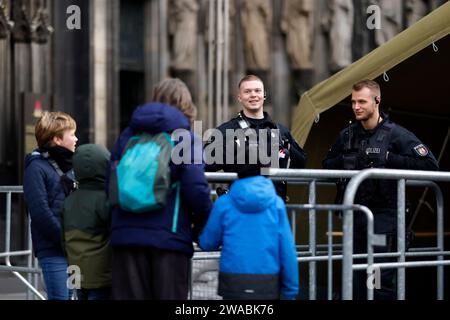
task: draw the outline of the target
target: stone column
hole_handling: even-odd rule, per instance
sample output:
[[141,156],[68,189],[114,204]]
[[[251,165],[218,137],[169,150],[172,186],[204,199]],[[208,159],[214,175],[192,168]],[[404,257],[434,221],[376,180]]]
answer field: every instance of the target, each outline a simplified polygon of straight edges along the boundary
[[108,91],[106,99],[107,104],[106,107],[107,135],[107,146],[110,150],[120,133],[120,127],[119,123],[120,117],[120,108],[119,101],[120,97],[119,93],[120,55],[119,43],[120,37],[120,0],[108,0],[108,17],[107,28],[108,32],[107,37],[107,85]]
[[144,54],[145,76],[145,97],[147,102],[151,99],[153,86],[158,82],[168,76],[168,61],[170,61],[169,56],[167,40],[168,35],[167,26],[167,19],[168,5],[167,0],[146,0],[144,5],[145,9],[144,30]]
[[10,19],[10,1],[0,1],[0,115],[1,113],[0,122],[0,174],[7,173],[8,160],[7,139],[10,135],[11,129],[11,123],[10,119],[12,110],[11,110],[10,87],[11,70],[10,69],[11,64],[10,53],[10,32],[13,26],[13,22]]
[[15,143],[9,145],[8,152],[11,156],[12,160],[15,165],[15,170],[18,174],[19,180],[22,175],[24,152],[24,139],[23,116],[23,109],[22,111],[24,93],[32,91],[32,69],[31,46],[32,31],[31,27],[32,21],[32,14],[31,1],[23,0],[14,0],[12,3],[12,19],[14,22],[14,27],[12,31],[13,43],[13,59],[14,63],[11,71],[12,81],[14,88],[12,100],[13,109],[9,120],[12,124],[12,129],[9,136],[11,141],[15,141]]
[[107,87],[107,78],[108,74],[107,69],[108,38],[107,40],[108,21],[107,12],[109,4],[108,0],[97,0],[91,2],[92,31],[90,40],[92,49],[91,64],[92,77],[91,96],[92,116],[90,120],[90,125],[93,130],[91,132],[91,141],[106,146],[107,142],[107,96],[108,92]]
[[[77,121],[77,136],[79,140],[78,144],[89,143],[92,130],[90,126],[91,106],[90,93],[92,79],[90,66],[92,48],[90,47],[91,27],[90,14],[91,4],[97,1],[85,0],[57,0],[52,2],[53,6],[53,20],[55,31],[52,37],[53,39],[53,77],[54,109],[63,111],[69,113]],[[67,19],[71,16],[67,12],[67,8],[73,5],[80,7],[80,29],[69,29],[67,26]]]
[[289,127],[290,125],[290,116],[291,98],[293,93],[291,72],[287,53],[281,30],[282,6],[282,2],[277,0],[271,2],[272,4],[273,20],[270,28],[272,41],[270,50],[272,51],[271,62],[272,66],[270,74],[270,87],[268,82],[265,87],[268,96],[266,101],[265,110],[269,112],[275,121],[280,122]]

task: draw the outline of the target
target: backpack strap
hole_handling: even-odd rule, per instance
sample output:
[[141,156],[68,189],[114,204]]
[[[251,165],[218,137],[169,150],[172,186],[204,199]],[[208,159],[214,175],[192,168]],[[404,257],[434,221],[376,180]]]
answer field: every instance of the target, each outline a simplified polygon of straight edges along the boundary
[[179,214],[180,194],[180,182],[178,181],[171,186],[174,188],[176,188],[176,197],[174,207],[173,219],[172,228],[172,233],[176,233],[177,229],[178,219]]
[[43,152],[42,155],[44,158],[48,160],[60,177],[62,177],[64,174],[54,159],[51,158],[48,152]]
[[[176,196],[175,200],[173,216],[172,229],[172,233],[176,233],[177,229],[178,219],[179,215],[180,197],[180,182],[178,181],[172,184],[172,188],[176,188]],[[164,136],[171,145],[173,147],[175,146],[174,142],[171,138],[171,137],[167,132],[163,132]]]
[[55,160],[51,158],[48,152],[43,152],[42,154],[43,158],[49,161],[49,162],[53,167],[59,176],[60,178],[66,195],[70,194],[72,191],[78,189],[78,182],[75,177],[75,175],[73,169],[69,170],[68,172],[64,173],[62,171]]

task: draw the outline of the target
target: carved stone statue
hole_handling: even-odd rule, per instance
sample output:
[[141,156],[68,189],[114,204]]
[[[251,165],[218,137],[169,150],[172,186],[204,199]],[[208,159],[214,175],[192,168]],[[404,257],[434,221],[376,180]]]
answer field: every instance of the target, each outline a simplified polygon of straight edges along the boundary
[[33,18],[31,27],[32,31],[32,40],[37,43],[42,44],[47,43],[50,34],[54,31],[49,22],[49,15],[47,9],[42,5],[38,7],[35,13]]
[[313,12],[314,4],[313,0],[284,0],[283,14],[282,18],[281,27],[282,31],[286,34],[286,47],[291,63],[291,67],[295,70],[312,69],[313,25]]
[[330,47],[330,69],[334,72],[339,70],[351,64],[352,62],[352,40],[354,17],[354,9],[352,0],[328,0],[328,13],[322,24],[326,32],[328,32]]
[[15,24],[13,22],[9,20],[7,9],[5,5],[1,2],[0,3],[0,39],[3,39],[7,37],[9,32]]
[[381,29],[375,29],[375,42],[377,45],[381,45],[388,41],[400,32],[402,31],[402,0],[378,0],[374,3],[380,7],[381,11]]
[[197,19],[199,8],[197,0],[170,0],[169,5],[169,33],[173,36],[172,49],[172,60],[171,67],[176,70],[181,70],[185,71],[194,70],[196,66],[197,32]]
[[26,6],[24,1],[16,0],[12,2],[13,7],[12,8],[12,13],[14,24],[15,22],[12,32],[15,42],[31,42],[31,20]]
[[270,43],[269,39],[271,30],[272,18],[271,0],[252,0],[250,1],[243,1],[241,9],[241,18],[244,34],[246,66],[250,70],[256,70],[267,71],[270,67]]
[[427,1],[421,0],[406,0],[405,4],[406,18],[406,27],[408,27],[412,25],[416,22],[418,21],[428,13],[428,6]]

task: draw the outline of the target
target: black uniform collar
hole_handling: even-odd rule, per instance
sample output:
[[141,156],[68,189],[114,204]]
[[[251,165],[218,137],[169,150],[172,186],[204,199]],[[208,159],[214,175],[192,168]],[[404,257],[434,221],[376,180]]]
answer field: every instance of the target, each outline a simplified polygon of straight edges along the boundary
[[362,126],[361,121],[358,121],[358,125],[360,130],[361,130],[360,132],[371,135],[374,133],[387,122],[389,118],[388,115],[381,111],[380,110],[380,115],[382,119],[382,121],[378,123],[376,127],[372,129],[367,129],[367,130]]
[[273,121],[270,116],[267,112],[263,112],[264,118],[262,119],[255,119],[247,117],[242,110],[241,110],[238,115],[237,119],[239,120],[243,120],[249,124],[249,126],[253,128],[258,127],[271,128],[276,129],[277,127],[275,123]]

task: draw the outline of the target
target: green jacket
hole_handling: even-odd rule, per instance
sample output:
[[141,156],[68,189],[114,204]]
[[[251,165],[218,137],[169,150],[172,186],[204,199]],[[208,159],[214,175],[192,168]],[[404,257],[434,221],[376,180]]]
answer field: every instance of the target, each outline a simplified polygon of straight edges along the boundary
[[81,272],[81,288],[88,289],[101,288],[111,286],[111,249],[109,244],[110,232],[110,211],[105,190],[105,176],[108,165],[110,154],[104,147],[92,144],[86,144],[77,148],[73,158],[73,166],[76,178],[79,183],[79,188],[65,199],[62,217],[64,247],[69,265],[75,265],[79,267]]

